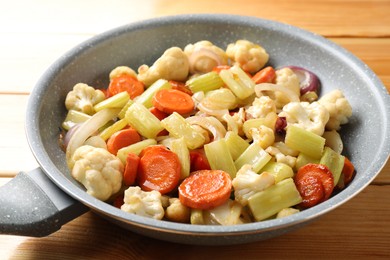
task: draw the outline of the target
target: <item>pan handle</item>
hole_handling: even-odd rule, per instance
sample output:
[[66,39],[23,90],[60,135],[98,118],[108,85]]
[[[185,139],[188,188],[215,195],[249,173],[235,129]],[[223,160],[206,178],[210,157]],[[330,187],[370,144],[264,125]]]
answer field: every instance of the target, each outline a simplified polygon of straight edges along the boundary
[[21,172],[14,178],[0,188],[0,234],[16,235],[40,237],[48,235],[60,229],[62,225],[66,223],[88,211],[86,206],[70,197],[56,186],[44,173],[39,167],[27,173]]

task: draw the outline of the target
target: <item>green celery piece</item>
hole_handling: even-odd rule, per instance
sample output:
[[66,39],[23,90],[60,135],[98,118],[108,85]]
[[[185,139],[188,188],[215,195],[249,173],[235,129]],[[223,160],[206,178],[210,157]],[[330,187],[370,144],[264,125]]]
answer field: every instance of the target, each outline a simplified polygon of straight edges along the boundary
[[233,160],[235,160],[248,148],[250,144],[241,137],[236,133],[232,131],[228,131],[225,136],[225,140],[228,147]]
[[275,183],[277,183],[285,179],[293,177],[294,173],[292,168],[288,165],[284,163],[279,162],[269,161],[261,170],[261,172],[267,172],[275,176]]
[[190,154],[185,141],[183,137],[179,138],[176,138],[170,142],[170,147],[171,151],[172,151],[178,155],[181,165],[181,179],[184,179],[189,176],[190,172]]
[[181,115],[175,112],[170,115],[161,121],[162,126],[170,133],[170,135],[176,138],[179,138],[183,137],[185,141],[188,148],[192,150],[201,147],[205,141],[205,137],[200,133],[193,128]]
[[300,152],[297,158],[295,166],[295,170],[298,171],[300,167],[301,167],[309,163],[314,163],[318,164],[320,161],[320,159],[316,159],[301,152]]
[[128,109],[134,102],[133,100],[129,99],[127,103],[123,106],[122,110],[119,112],[118,117],[121,119],[125,118],[125,115]]
[[243,126],[243,130],[246,135],[248,135],[251,128],[257,128],[262,125],[274,130],[275,128],[275,124],[277,120],[278,117],[276,113],[268,113],[266,117],[260,118],[249,119],[244,122]]
[[156,92],[163,89],[171,89],[172,87],[168,81],[164,79],[160,79],[155,82],[149,87],[139,96],[135,99],[135,103],[136,102],[143,105],[147,108],[151,108],[153,106],[152,101],[153,98]]
[[248,205],[251,211],[253,216],[258,222],[271,217],[278,213],[282,209],[294,206],[302,202],[302,199],[299,192],[296,187],[294,182],[292,178],[288,178],[275,184],[264,190],[254,194],[248,200]]
[[104,129],[99,135],[104,141],[105,141],[110,138],[113,134],[121,130],[127,126],[128,124],[127,120],[123,119],[119,120],[110,126]]
[[138,133],[147,138],[155,138],[159,132],[160,132],[164,129],[159,119],[156,117],[144,106],[135,102],[135,103],[130,106],[126,112],[125,116],[125,120],[135,129],[136,129]]
[[236,176],[236,172],[237,172],[234,162],[230,153],[227,145],[225,139],[220,139],[215,141],[214,141],[205,145],[204,146],[205,153],[211,168],[211,169],[216,170],[222,170],[226,172],[230,175],[232,179]]
[[104,100],[101,102],[100,102],[94,106],[95,111],[97,112],[103,109],[108,108],[123,108],[123,107],[130,99],[128,92],[124,91]]
[[147,147],[152,145],[156,145],[157,143],[158,142],[154,139],[145,139],[141,141],[136,143],[122,148],[118,150],[117,155],[117,157],[121,160],[123,164],[126,164],[126,160],[127,156],[129,153],[133,153],[137,155],[139,155],[142,150]]
[[324,152],[319,163],[327,166],[332,173],[334,180],[334,187],[338,183],[344,164],[345,157],[339,154],[330,148],[329,147],[325,147]]
[[240,67],[236,66],[232,66],[230,69],[226,70],[222,70],[219,74],[222,79],[227,86],[239,99],[243,100],[247,98],[255,93],[254,86],[255,88],[255,83],[251,79]]
[[238,169],[239,170],[243,165],[248,164],[252,166],[252,170],[257,173],[271,160],[272,156],[267,153],[257,142],[253,142],[234,162],[237,170]]
[[82,123],[88,120],[91,116],[82,112],[74,110],[70,109],[72,110],[69,110],[65,119],[62,124],[62,127],[66,130],[68,131],[71,127],[79,123]]
[[316,159],[320,159],[322,155],[324,149],[325,143],[325,138],[322,137],[304,129],[294,125],[288,125],[286,132],[285,142],[287,146],[293,149],[308,155]]
[[224,83],[218,73],[212,71],[201,75],[199,76],[193,77],[186,82],[186,84],[193,93],[195,93],[201,91],[205,92],[205,93],[209,91],[218,89],[224,86]]

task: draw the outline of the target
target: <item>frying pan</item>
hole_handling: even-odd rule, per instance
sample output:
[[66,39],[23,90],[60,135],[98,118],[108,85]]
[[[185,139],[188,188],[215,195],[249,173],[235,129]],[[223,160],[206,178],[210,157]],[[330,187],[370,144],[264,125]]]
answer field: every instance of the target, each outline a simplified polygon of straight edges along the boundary
[[[208,15],[185,15],[157,18],[131,24],[117,28],[97,36],[77,46],[61,57],[46,71],[37,83],[31,94],[27,108],[26,127],[27,138],[32,151],[40,167],[29,172],[22,172],[0,189],[0,233],[31,236],[44,236],[54,232],[67,222],[90,210],[126,229],[155,238],[179,243],[215,245],[237,244],[266,239],[283,234],[306,224],[346,202],[366,187],[378,174],[388,159],[390,147],[389,137],[390,129],[390,98],[386,89],[374,73],[362,62],[346,50],[318,35],[282,23],[250,17],[212,14]],[[66,114],[64,103],[66,95],[76,83],[82,82],[99,88],[108,86],[108,73],[117,66],[124,65],[135,68],[143,64],[152,64],[168,47],[177,46],[182,48],[186,45],[201,40],[208,40],[223,48],[239,39],[246,39],[261,44],[270,55],[269,64],[275,66],[294,65],[308,68],[318,75],[322,84],[322,94],[336,88],[342,89],[352,106],[353,114],[348,125],[342,128],[341,134],[346,148],[344,152],[354,163],[357,171],[356,177],[346,189],[319,205],[288,217],[247,224],[231,226],[208,226],[183,224],[151,219],[124,212],[87,194],[82,186],[72,178],[66,164],[65,154],[58,146],[59,128]]]

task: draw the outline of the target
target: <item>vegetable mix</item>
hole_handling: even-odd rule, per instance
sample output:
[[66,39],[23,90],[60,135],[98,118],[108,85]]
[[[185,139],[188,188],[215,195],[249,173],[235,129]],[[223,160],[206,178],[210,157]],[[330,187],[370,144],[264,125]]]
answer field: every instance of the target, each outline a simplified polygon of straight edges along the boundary
[[61,139],[69,168],[73,177],[83,185],[89,194],[130,213],[152,218],[192,224],[213,225],[232,225],[288,216],[319,204],[347,186],[352,181],[355,171],[352,162],[343,155],[343,143],[338,131],[342,125],[347,123],[353,110],[342,92],[337,89],[319,96],[320,80],[314,72],[290,63],[277,69],[268,63],[269,55],[262,46],[246,40],[237,40],[224,50],[208,41],[201,41],[188,45],[183,49],[176,47],[169,48],[150,66],[143,63],[137,71],[122,65],[115,68],[109,73],[110,82],[106,89],[98,89],[83,83],[76,84],[66,97],[65,103],[68,113],[62,124],[65,133]]

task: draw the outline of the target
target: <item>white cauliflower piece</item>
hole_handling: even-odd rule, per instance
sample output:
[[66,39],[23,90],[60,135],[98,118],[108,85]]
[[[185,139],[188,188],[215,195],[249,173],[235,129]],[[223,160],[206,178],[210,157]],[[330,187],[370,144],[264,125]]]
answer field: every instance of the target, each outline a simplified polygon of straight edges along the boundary
[[252,138],[254,142],[258,143],[264,150],[275,142],[275,136],[274,131],[270,128],[264,125],[260,125],[259,127],[249,129],[249,136],[246,137],[251,138]]
[[185,223],[190,223],[191,209],[182,204],[178,198],[170,198],[169,201],[169,205],[166,209],[165,213],[165,217],[169,220],[176,222]]
[[231,181],[234,189],[235,200],[239,202],[242,206],[246,206],[248,204],[248,200],[252,195],[265,189],[274,184],[275,184],[275,177],[271,174],[267,172],[264,172],[260,174],[255,173],[252,169],[250,165],[243,165],[237,173],[235,178]]
[[226,50],[226,53],[231,60],[232,60],[240,67],[245,71],[250,73],[254,73],[260,70],[269,60],[269,56],[265,49],[259,45],[254,43],[247,40],[239,40],[234,43],[229,44]]
[[135,78],[137,78],[137,74],[134,70],[129,67],[125,66],[118,66],[111,71],[109,75],[109,79],[111,80],[115,78],[125,74],[125,75],[129,75]]
[[121,210],[138,215],[156,219],[161,220],[164,216],[164,209],[162,206],[161,196],[160,192],[154,190],[152,191],[142,191],[139,186],[132,186],[125,190],[124,197],[124,203],[121,207]]
[[145,86],[149,86],[159,79],[172,80],[183,81],[187,78],[189,71],[189,62],[187,57],[183,51],[178,47],[171,47],[165,51],[161,57],[155,61],[153,65],[150,67],[147,65],[141,65],[138,69],[138,75],[137,77],[139,81],[143,82]]
[[276,79],[275,83],[283,86],[293,91],[299,96],[300,96],[300,82],[298,76],[289,68],[283,68],[275,71],[276,75]]
[[65,101],[65,105],[68,110],[74,110],[82,112],[90,115],[95,113],[94,105],[104,100],[106,95],[100,90],[96,89],[83,83],[79,83],[74,86],[72,91],[68,92]]
[[209,72],[215,67],[219,65],[228,65],[228,57],[224,51],[220,48],[209,41],[204,40],[194,43],[196,44],[188,44],[184,49],[184,53],[188,56],[190,69],[191,74],[195,74],[199,73],[201,74]]
[[340,130],[340,125],[348,123],[349,119],[352,115],[352,108],[348,101],[344,96],[341,90],[336,89],[330,92],[321,97],[318,102],[324,106],[329,112],[330,117],[326,125],[326,129],[331,130]]
[[297,158],[294,156],[289,155],[284,153],[274,146],[270,146],[264,150],[267,152],[274,157],[275,157],[276,161],[277,162],[286,164],[292,168],[294,168],[296,163]]
[[267,96],[262,96],[258,98],[257,98],[253,101],[252,105],[246,108],[245,113],[246,119],[260,118],[264,118],[265,117],[270,113],[276,113],[276,108],[274,100]]
[[243,127],[244,122],[246,121],[245,114],[245,109],[241,107],[242,108],[239,108],[238,112],[234,113],[232,116],[232,118],[235,122],[238,130],[238,134],[241,136],[245,135],[244,134]]
[[120,159],[113,155],[103,148],[99,148],[87,145],[83,145],[77,149],[71,159],[75,162],[71,173],[74,178],[85,186],[87,193],[103,201],[107,200],[112,195],[120,190],[122,183],[122,176],[124,167]]
[[329,113],[327,109],[322,105],[318,102],[314,102],[310,103],[306,102],[291,102],[283,107],[283,111],[278,115],[281,117],[286,117],[287,125],[295,125],[320,136],[324,133],[325,127],[329,119]]

